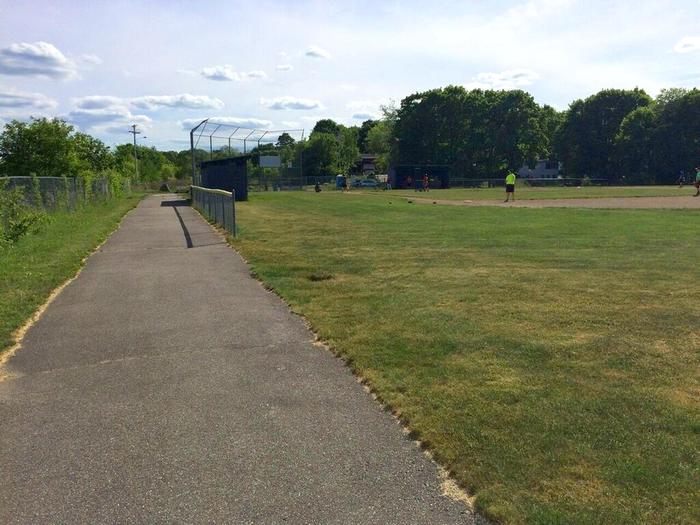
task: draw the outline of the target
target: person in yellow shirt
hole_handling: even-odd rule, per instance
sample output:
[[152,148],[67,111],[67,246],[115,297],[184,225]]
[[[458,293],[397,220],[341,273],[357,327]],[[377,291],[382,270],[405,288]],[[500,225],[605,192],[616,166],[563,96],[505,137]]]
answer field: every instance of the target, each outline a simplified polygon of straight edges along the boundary
[[509,171],[505,178],[506,190],[506,198],[504,202],[508,202],[512,196],[513,203],[515,200],[514,194],[515,190],[515,186],[516,176],[512,171]]

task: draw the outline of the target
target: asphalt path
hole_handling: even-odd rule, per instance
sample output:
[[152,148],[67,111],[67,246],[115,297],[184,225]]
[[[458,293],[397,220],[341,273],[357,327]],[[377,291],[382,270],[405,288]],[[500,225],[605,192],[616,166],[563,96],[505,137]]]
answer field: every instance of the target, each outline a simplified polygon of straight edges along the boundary
[[245,263],[198,214],[171,195],[150,196],[126,217],[121,226],[87,262],[81,274],[62,291],[25,335],[20,348],[3,367],[0,394],[0,523],[251,523],[444,524],[481,522],[464,504],[444,495],[437,467],[406,435],[398,424],[374,401],[337,358],[313,343],[313,336],[280,299],[251,278]]

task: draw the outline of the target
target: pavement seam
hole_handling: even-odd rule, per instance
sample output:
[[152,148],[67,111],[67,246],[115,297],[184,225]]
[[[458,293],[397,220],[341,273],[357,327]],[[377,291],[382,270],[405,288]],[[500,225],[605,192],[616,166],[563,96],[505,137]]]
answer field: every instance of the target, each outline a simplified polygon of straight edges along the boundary
[[144,360],[156,360],[165,357],[173,356],[177,357],[183,354],[191,355],[201,353],[216,352],[230,350],[262,350],[273,349],[291,344],[312,344],[311,340],[303,339],[305,340],[291,340],[265,345],[259,345],[247,346],[237,345],[219,346],[203,348],[183,348],[178,350],[120,357],[112,359],[107,359],[95,362],[63,367],[59,367],[31,372],[20,372],[10,371],[3,378],[10,379],[16,379],[73,370],[88,369],[110,364],[133,361]]

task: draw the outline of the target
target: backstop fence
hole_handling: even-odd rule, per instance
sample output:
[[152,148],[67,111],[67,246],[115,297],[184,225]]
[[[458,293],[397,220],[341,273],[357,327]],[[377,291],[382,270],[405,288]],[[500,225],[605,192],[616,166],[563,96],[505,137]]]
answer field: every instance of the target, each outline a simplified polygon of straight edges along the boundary
[[208,219],[222,227],[236,237],[235,191],[230,192],[223,190],[206,188],[198,186],[191,186],[192,206]]
[[[73,210],[79,203],[110,199],[115,196],[113,187],[109,180],[105,178],[92,179],[87,186],[82,178],[70,177],[40,177],[13,176],[9,177],[0,177],[0,183],[4,182],[4,190],[10,190],[16,188],[21,188],[26,203],[32,207],[53,210],[64,208]],[[122,192],[128,193],[130,189],[130,181],[126,179],[120,182]]]

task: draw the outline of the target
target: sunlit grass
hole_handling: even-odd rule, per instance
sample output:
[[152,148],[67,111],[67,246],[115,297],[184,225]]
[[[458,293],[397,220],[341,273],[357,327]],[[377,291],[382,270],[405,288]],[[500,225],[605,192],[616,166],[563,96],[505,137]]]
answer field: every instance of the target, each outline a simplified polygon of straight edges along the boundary
[[240,236],[236,243],[257,274],[310,320],[316,332],[370,381],[380,398],[392,406],[463,484],[476,494],[477,506],[490,517],[512,523],[697,523],[700,519],[698,460],[700,431],[698,370],[700,363],[700,245],[695,228],[679,228],[678,224],[697,224],[700,214],[693,211],[464,208],[411,206],[401,199],[356,199],[330,192],[318,195],[303,192],[253,196],[250,202],[238,205]]
[[[516,198],[529,200],[536,199],[598,198],[611,197],[631,197],[682,196],[692,196],[695,190],[692,186],[686,185],[683,189],[676,186],[594,186],[572,187],[529,187],[520,182],[516,187]],[[388,196],[413,197],[452,200],[492,200],[505,199],[505,188],[452,188],[450,189],[432,189],[427,193],[410,190],[393,190],[389,191],[375,190],[352,190],[356,191],[371,192]]]

